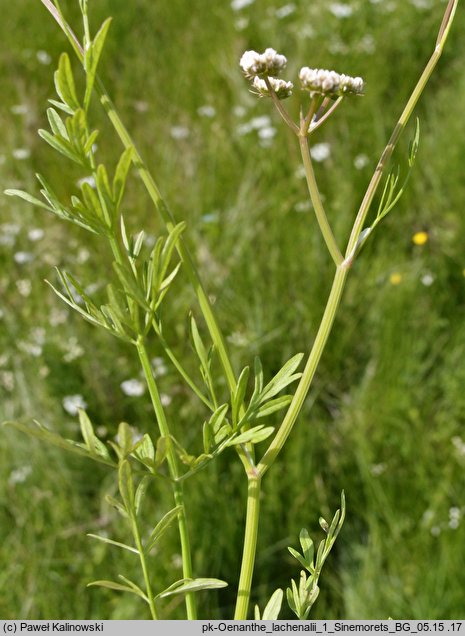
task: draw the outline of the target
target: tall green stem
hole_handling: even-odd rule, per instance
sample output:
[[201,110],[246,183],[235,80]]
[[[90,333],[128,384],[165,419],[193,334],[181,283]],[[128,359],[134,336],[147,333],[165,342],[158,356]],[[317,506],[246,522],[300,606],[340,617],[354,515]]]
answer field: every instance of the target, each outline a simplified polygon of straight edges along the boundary
[[263,476],[277,457],[289,435],[303,405],[318,365],[333,324],[342,295],[348,272],[345,267],[339,266],[336,271],[331,290],[323,316],[311,351],[295,394],[284,419],[278,431],[257,467],[258,475]]
[[[167,449],[167,460],[170,474],[174,482],[173,487],[174,497],[176,505],[179,506],[178,523],[180,537],[183,572],[183,578],[192,578],[192,564],[187,519],[184,501],[183,486],[181,482],[175,481],[180,477],[180,473],[177,456],[173,447],[169,427],[165,415],[156,383],[154,379],[147,351],[141,336],[137,341],[137,350],[149,391],[156,416],[159,429],[160,435],[166,439]],[[187,615],[189,620],[196,620],[197,614],[194,593],[186,594],[186,599]]]
[[243,552],[240,577],[234,619],[237,620],[246,620],[248,611],[255,560],[259,520],[261,481],[261,477],[249,477],[248,484],[248,489],[246,521]]
[[[335,260],[337,267],[327,304],[311,351],[295,394],[281,425],[256,469],[260,478],[267,472],[281,451],[293,427],[305,400],[331,330],[344,289],[349,269],[352,263],[356,245],[372,201],[393,151],[440,57],[456,11],[458,0],[449,0],[439,33],[435,49],[409,99],[382,155],[356,217],[348,244],[345,261]],[[254,564],[249,561],[255,556],[258,521],[258,506],[249,494],[247,512],[241,580],[251,580]],[[320,199],[310,159],[307,144],[303,145],[304,139],[299,134],[299,140],[306,171],[310,194],[316,211],[315,200],[318,207]],[[250,589],[242,582],[238,593],[243,596],[240,605],[240,617],[245,618],[247,613]],[[319,221],[328,249],[337,256],[334,246],[330,249],[329,235],[323,231],[325,215]]]

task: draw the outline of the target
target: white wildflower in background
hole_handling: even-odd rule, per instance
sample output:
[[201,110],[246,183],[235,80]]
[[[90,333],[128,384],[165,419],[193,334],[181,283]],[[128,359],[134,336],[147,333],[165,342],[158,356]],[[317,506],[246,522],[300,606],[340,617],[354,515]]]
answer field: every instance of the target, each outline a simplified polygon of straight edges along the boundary
[[197,110],[198,115],[202,117],[211,118],[215,117],[216,113],[216,111],[214,107],[210,105],[204,105],[200,107]]
[[305,168],[302,164],[298,166],[294,172],[294,177],[297,179],[305,179],[306,177],[306,173]]
[[431,286],[434,282],[435,278],[434,277],[431,273],[426,273],[421,277],[421,281],[423,285],[427,287]]
[[233,108],[233,112],[234,116],[239,117],[244,117],[247,112],[247,110],[244,106],[238,105]]
[[254,117],[249,121],[237,127],[236,132],[241,136],[245,135],[255,130],[259,130],[271,126],[272,122],[269,116],[263,115],[265,116]]
[[145,391],[145,384],[137,379],[133,378],[122,382],[120,386],[124,394],[131,397],[139,397],[143,395]]
[[26,264],[34,260],[35,257],[33,253],[23,251],[19,251],[14,254],[14,261],[18,264],[23,265],[21,264]]
[[232,7],[233,11],[238,11],[252,4],[256,0],[232,0],[231,5],[231,9]]
[[78,414],[79,409],[86,409],[88,405],[85,401],[82,395],[78,394],[68,395],[63,398],[62,403],[64,410],[69,414],[73,416]]
[[276,18],[281,19],[285,18],[292,14],[296,11],[296,6],[293,2],[288,4],[284,5],[276,10],[275,13]]
[[149,108],[149,103],[143,100],[136,100],[133,104],[134,109],[138,112],[140,113],[144,113],[148,112]]
[[66,322],[68,318],[68,310],[64,309],[53,308],[50,312],[49,317],[49,324],[53,327],[55,327]]
[[329,5],[329,9],[332,14],[337,18],[341,19],[350,17],[353,13],[353,9],[350,5],[342,3],[334,2]]
[[177,569],[181,569],[183,564],[182,556],[179,554],[173,554],[171,560],[172,567]]
[[78,180],[76,183],[77,186],[80,187],[85,183],[89,185],[94,189],[96,189],[96,185],[95,178],[92,176],[87,176]]
[[32,472],[32,468],[30,465],[26,465],[12,471],[9,476],[8,480],[8,484],[13,486],[17,484],[24,483],[29,476]]
[[44,236],[44,230],[40,228],[34,228],[30,230],[29,230],[27,235],[29,240],[33,242],[35,242],[41,240]]
[[329,143],[324,142],[316,144],[310,148],[310,152],[313,159],[318,162],[322,162],[326,160],[330,157],[331,153],[331,148]]
[[295,204],[294,209],[297,213],[304,213],[309,211],[312,209],[312,205],[310,199],[306,200],[300,201]]
[[388,466],[384,463],[377,463],[379,464],[374,464],[370,466],[370,471],[373,476],[378,476],[382,474],[386,471],[387,467]]
[[465,443],[460,436],[454,436],[451,441],[455,448],[459,456],[465,456]]
[[36,54],[36,59],[37,57],[38,62],[44,65],[48,65],[52,62],[52,58],[51,57],[47,52],[43,50],[39,50]]
[[23,116],[27,114],[29,109],[27,105],[25,104],[19,104],[11,106],[10,111],[13,115]]
[[81,247],[78,251],[78,252],[76,256],[76,262],[80,264],[82,264],[86,263],[89,259],[91,255],[89,250],[85,247]]
[[358,154],[354,159],[354,165],[357,170],[360,170],[364,168],[368,165],[369,161],[369,157],[365,154]]
[[241,31],[245,29],[249,26],[249,20],[247,17],[243,16],[237,19],[236,19],[234,23],[234,27],[237,31]]
[[66,351],[63,356],[63,360],[68,363],[73,361],[84,355],[85,351],[79,343],[77,338],[73,336],[68,339],[65,346]]
[[43,349],[41,345],[36,343],[29,342],[23,341],[18,341],[17,345],[18,349],[24,353],[33,357],[41,357]]
[[429,526],[434,519],[435,515],[433,511],[434,510],[428,509],[423,513],[422,520],[422,524],[425,526]]
[[170,395],[166,394],[161,394],[160,397],[160,401],[162,405],[162,406],[166,407],[170,405],[172,401],[172,399]]
[[16,282],[16,286],[18,290],[19,293],[24,297],[28,297],[30,294],[32,289],[32,285],[30,280],[28,279],[21,279]]
[[432,0],[410,0],[410,3],[416,8],[422,10],[426,10],[432,8],[433,4]]
[[311,96],[319,94],[325,96],[334,97],[346,95],[359,95],[363,93],[364,85],[363,79],[359,77],[353,77],[333,71],[322,69],[312,69],[308,67],[302,67],[299,73],[302,89],[310,92]]
[[[279,99],[284,99],[292,95],[293,84],[291,82],[280,79],[269,77],[268,80],[273,90]],[[256,92],[260,96],[270,96],[270,92],[265,81],[257,76],[255,76],[252,85]]]
[[158,377],[165,375],[168,371],[164,358],[163,358],[159,356],[152,358],[151,362],[152,368],[153,371],[155,376]]
[[11,223],[5,223],[0,226],[0,231],[6,235],[14,236],[18,235],[21,230],[21,226],[17,224]]
[[177,126],[172,126],[170,130],[170,134],[173,139],[180,140],[188,138],[190,134],[189,128],[185,126],[179,125],[175,125]]
[[15,389],[15,378],[13,372],[8,370],[2,370],[0,373],[0,384],[6,391],[11,392]]
[[247,78],[252,78],[256,75],[273,75],[277,74],[284,69],[287,63],[287,59],[284,55],[278,54],[273,48],[268,48],[261,54],[252,50],[246,51],[242,56],[240,60],[240,65]]
[[373,54],[376,49],[376,43],[374,37],[370,34],[365,34],[359,42],[358,49],[365,53],[369,54]]
[[17,148],[12,151],[12,155],[14,159],[19,160],[25,160],[29,158],[31,153],[29,149],[25,148]]
[[270,127],[261,128],[258,132],[259,142],[261,147],[270,147],[277,132],[276,128],[269,126]]

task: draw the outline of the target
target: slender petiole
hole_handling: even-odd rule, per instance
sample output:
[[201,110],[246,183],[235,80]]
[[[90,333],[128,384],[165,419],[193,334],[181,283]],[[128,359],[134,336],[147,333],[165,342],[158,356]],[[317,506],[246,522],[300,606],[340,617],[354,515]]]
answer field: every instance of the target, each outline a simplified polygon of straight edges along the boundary
[[319,118],[315,121],[311,122],[309,129],[309,133],[311,134],[321,126],[335,111],[342,102],[344,96],[340,96],[324,114]]
[[295,134],[299,134],[299,128],[292,119],[280,100],[276,94],[267,76],[264,76],[264,80],[268,89],[271,98],[275,106],[282,118]]

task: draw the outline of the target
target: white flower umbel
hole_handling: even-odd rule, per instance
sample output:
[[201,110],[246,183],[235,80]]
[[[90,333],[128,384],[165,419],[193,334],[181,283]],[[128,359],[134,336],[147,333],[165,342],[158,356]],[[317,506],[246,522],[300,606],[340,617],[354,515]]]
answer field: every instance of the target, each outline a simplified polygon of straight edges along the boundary
[[327,70],[321,69],[312,69],[308,67],[304,67],[300,70],[299,77],[303,90],[308,90],[312,96],[318,94],[330,97],[335,97],[353,94],[354,95],[359,95],[363,93],[364,85],[363,79],[359,77],[353,77]]
[[[293,84],[294,83],[273,77],[269,77],[268,80],[273,90],[279,99],[284,99],[288,97],[292,94]],[[252,84],[255,91],[259,96],[270,96],[270,92],[268,86],[265,81],[257,76],[255,76]]]
[[287,59],[284,55],[278,54],[273,48],[268,48],[261,54],[252,50],[244,52],[240,60],[240,65],[247,77],[251,78],[257,75],[275,75],[284,69],[287,63]]

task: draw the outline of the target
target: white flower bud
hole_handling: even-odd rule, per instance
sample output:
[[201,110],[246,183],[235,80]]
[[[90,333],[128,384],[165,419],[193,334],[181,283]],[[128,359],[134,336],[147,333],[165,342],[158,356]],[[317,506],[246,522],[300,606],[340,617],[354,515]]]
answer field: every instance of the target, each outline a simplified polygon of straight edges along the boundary
[[262,75],[277,74],[287,65],[287,60],[285,56],[278,54],[273,48],[267,48],[263,54],[260,54],[253,50],[245,52],[242,56],[240,61],[240,65],[247,77],[251,78],[257,75]]
[[[288,97],[292,94],[293,84],[294,83],[280,79],[272,77],[268,77],[269,82],[273,90],[276,94],[279,99],[284,99]],[[253,87],[258,95],[263,96],[270,96],[269,90],[265,80],[261,79],[256,75],[253,81]]]
[[303,89],[309,91],[312,96],[319,94],[325,96],[336,97],[348,94],[358,95],[362,93],[364,88],[364,83],[361,77],[353,77],[343,74],[341,75],[333,71],[321,69],[311,69],[308,67],[304,67],[300,70],[299,77]]

